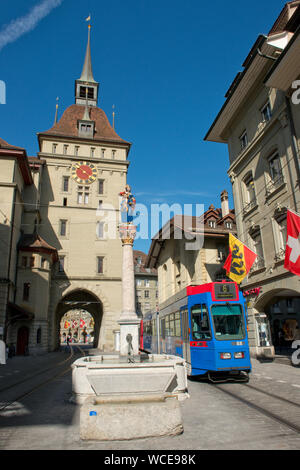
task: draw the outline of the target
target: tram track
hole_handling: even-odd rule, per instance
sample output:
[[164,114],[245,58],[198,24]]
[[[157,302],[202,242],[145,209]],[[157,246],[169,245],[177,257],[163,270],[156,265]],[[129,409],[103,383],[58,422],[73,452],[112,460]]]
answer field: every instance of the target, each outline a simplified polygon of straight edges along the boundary
[[[74,349],[78,349],[82,355],[86,356],[86,352],[78,346],[70,346],[70,352],[69,357],[49,368],[40,370],[36,373],[4,388],[0,389],[0,395],[4,392],[18,387],[18,386],[30,381],[51,371],[58,368],[64,368],[60,372],[38,383],[29,389],[22,393],[18,394],[18,396],[13,398],[8,401],[2,401],[0,397],[0,413],[6,409],[14,403],[19,401],[25,397],[28,396],[40,388],[58,378],[61,377],[70,371],[73,358],[75,356]],[[66,364],[69,363],[65,369],[63,364]]]
[[[228,384],[224,385],[216,384],[213,386],[220,391],[243,404],[278,423],[287,427],[298,434],[300,434],[300,406],[299,404],[285,398],[281,397],[249,384],[240,384],[237,390],[237,384],[234,389]],[[273,399],[267,402],[267,407],[265,401],[261,405],[261,394]],[[282,409],[282,403],[285,403],[286,407]],[[250,397],[248,392],[251,390],[252,395]],[[236,391],[240,389],[240,393]]]

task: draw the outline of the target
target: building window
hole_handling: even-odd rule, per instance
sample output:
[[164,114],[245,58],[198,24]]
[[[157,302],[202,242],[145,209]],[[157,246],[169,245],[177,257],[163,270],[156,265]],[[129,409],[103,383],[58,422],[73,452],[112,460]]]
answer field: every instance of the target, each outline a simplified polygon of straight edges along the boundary
[[147,279],[144,280],[144,285],[145,287],[149,287],[150,285],[150,281]]
[[117,150],[112,150],[112,159],[115,159],[116,151]]
[[98,181],[98,193],[99,195],[103,195],[104,193],[104,180],[100,179]]
[[143,280],[140,279],[136,280],[136,285],[137,287],[141,287],[142,285],[142,281]]
[[67,198],[63,198],[63,206],[66,207],[67,205]]
[[57,144],[52,144],[52,153],[55,154],[56,154],[57,146]]
[[240,135],[239,141],[240,139],[241,150],[242,150],[247,147],[248,143],[248,138],[247,133],[245,130],[241,136]]
[[58,269],[59,273],[63,273],[65,270],[65,256],[59,256],[59,262]]
[[33,268],[35,263],[35,259],[32,255],[30,258],[30,267]]
[[98,256],[97,259],[97,274],[103,274],[104,270],[104,257],[102,256]]
[[149,298],[150,296],[149,290],[145,290],[144,292],[144,296],[145,298]]
[[269,100],[262,108],[261,111],[262,118],[263,122],[269,122],[271,118],[271,108]]
[[67,220],[60,220],[60,236],[66,236]]
[[265,265],[264,259],[264,255],[260,228],[253,233],[251,235],[252,240],[253,250],[257,255],[257,258],[254,264],[254,269],[258,269],[264,267]]
[[101,150],[101,154],[102,158],[105,158],[105,150],[107,150],[102,148]]
[[209,227],[212,228],[216,228],[216,222],[214,220],[210,220],[209,223]]
[[144,312],[148,312],[150,309],[150,303],[146,302],[144,305]]
[[232,223],[228,221],[226,222],[225,223],[225,227],[230,230],[231,228],[232,230]]
[[272,156],[269,160],[269,168],[270,176],[273,181],[276,181],[280,176],[281,178],[282,174],[280,159],[278,154],[276,152],[276,154]]
[[69,190],[69,178],[68,176],[64,176],[63,179],[63,190],[64,192],[68,192]]
[[41,258],[41,267],[42,269],[46,269],[47,265],[47,259],[43,258]]
[[244,215],[257,205],[256,199],[256,195],[255,191],[254,180],[251,171],[243,180],[244,186],[245,200]]
[[92,147],[90,151],[90,154],[91,158],[94,158],[95,154],[95,151],[96,149]]
[[80,147],[79,146],[75,146],[75,148],[74,152],[75,156],[78,156],[79,154],[79,149]]
[[68,149],[68,145],[64,145],[63,148],[63,154],[66,155],[67,155]]
[[30,283],[24,283],[23,286],[23,301],[27,301],[29,300],[30,288]]
[[86,98],[90,99],[94,99],[94,88],[90,87],[88,87],[80,86],[80,98],[82,98],[86,99]]
[[97,227],[96,232],[97,230],[96,234],[97,232],[97,238],[102,239],[104,238],[104,222],[97,222]]
[[77,201],[78,204],[83,204],[87,205],[89,202],[89,187],[78,186]]

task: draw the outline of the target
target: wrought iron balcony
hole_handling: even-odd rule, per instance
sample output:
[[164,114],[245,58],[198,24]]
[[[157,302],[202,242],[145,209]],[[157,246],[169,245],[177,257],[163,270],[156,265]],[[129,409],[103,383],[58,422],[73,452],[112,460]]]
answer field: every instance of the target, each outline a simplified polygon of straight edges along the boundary
[[261,258],[257,258],[252,267],[250,271],[251,273],[259,270],[265,268],[265,260]]
[[254,199],[252,199],[243,209],[243,214],[244,216],[254,208],[257,206],[257,202],[256,198]]
[[280,173],[276,178],[269,181],[266,186],[266,197],[270,196],[273,192],[285,183],[284,178],[282,173]]
[[285,250],[286,249],[282,248],[275,254],[275,262],[277,262],[281,261],[285,259]]

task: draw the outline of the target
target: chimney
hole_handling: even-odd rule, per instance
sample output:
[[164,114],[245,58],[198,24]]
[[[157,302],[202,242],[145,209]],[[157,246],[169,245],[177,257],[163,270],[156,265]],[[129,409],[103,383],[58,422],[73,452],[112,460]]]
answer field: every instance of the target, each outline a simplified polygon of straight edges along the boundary
[[222,218],[229,214],[229,200],[228,193],[225,189],[221,194],[221,202]]

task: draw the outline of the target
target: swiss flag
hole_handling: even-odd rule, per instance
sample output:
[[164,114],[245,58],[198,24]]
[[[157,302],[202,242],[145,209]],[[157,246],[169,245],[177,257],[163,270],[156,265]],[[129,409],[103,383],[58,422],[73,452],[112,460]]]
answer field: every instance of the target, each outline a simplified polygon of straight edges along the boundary
[[296,275],[300,276],[300,216],[295,213],[288,211],[287,216],[287,233],[286,252],[284,268]]
[[80,328],[83,328],[85,325],[85,321],[82,319],[80,319]]

